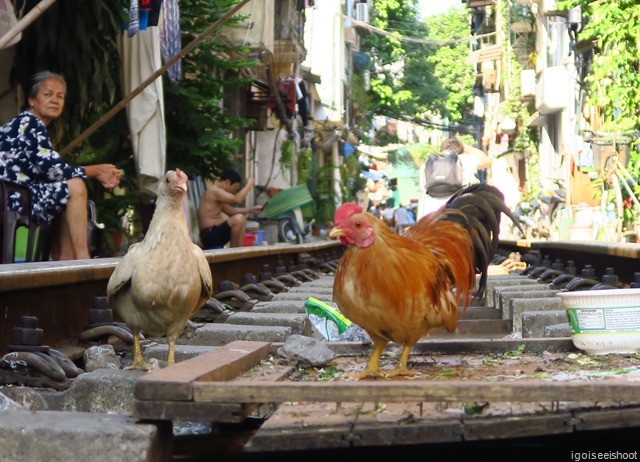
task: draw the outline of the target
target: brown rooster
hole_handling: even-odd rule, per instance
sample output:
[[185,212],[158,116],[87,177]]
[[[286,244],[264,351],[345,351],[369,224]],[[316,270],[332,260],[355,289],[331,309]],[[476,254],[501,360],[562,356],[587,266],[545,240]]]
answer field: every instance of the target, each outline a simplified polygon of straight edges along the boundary
[[208,301],[212,292],[212,275],[206,258],[200,247],[193,243],[190,237],[183,208],[183,199],[187,189],[187,176],[178,169],[166,173],[160,186],[154,214],[145,237],[140,243],[131,245],[127,253],[122,259],[109,279],[107,293],[109,302],[132,331],[134,342],[134,361],[127,369],[151,369],[143,360],[139,338],[140,332],[158,336],[166,335],[169,346],[167,364],[174,364],[175,342],[184,329],[188,319]]
[[[335,226],[330,233],[330,237],[338,237],[348,248],[342,257],[336,273],[333,291],[334,300],[344,315],[364,329],[374,342],[374,350],[360,378],[380,376],[411,375],[415,373],[406,367],[411,347],[432,328],[443,326],[452,333],[457,327],[457,306],[468,307],[476,284],[476,271],[481,275],[475,294],[480,296],[486,285],[488,266],[497,248],[501,212],[515,219],[504,203],[502,193],[491,185],[473,185],[458,192],[439,210],[422,218],[402,235],[396,234],[381,221],[353,203],[343,204],[335,213]],[[397,368],[383,374],[379,368],[380,357],[388,342],[402,343],[403,349]]]

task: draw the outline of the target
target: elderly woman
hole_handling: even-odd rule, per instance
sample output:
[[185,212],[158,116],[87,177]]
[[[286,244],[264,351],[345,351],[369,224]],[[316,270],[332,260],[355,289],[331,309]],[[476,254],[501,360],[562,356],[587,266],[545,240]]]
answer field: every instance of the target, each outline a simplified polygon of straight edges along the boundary
[[53,148],[47,127],[52,121],[59,117],[63,109],[66,92],[66,83],[62,76],[45,70],[33,76],[24,111],[0,128],[0,177],[28,187],[32,195],[32,219],[37,223],[52,223],[51,259],[66,260],[90,258],[87,236],[88,216],[87,206],[88,194],[84,179],[97,178],[107,190],[116,187],[120,181],[120,171],[112,164],[102,164],[74,167],[67,164]]

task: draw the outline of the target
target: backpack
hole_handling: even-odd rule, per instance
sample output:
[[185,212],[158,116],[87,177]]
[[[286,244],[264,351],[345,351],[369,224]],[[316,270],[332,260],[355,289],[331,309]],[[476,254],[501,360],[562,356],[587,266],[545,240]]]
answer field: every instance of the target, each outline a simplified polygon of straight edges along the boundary
[[458,154],[450,150],[446,150],[441,153],[432,154],[428,158],[425,165],[425,187],[428,195],[435,198],[447,197],[453,194],[463,187],[463,178],[462,165],[458,157]]

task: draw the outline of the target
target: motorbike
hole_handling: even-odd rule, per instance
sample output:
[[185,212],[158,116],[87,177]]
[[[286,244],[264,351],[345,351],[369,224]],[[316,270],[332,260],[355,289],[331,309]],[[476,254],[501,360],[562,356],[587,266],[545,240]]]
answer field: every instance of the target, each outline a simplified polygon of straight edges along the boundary
[[566,191],[560,187],[555,189],[549,194],[540,193],[536,197],[529,201],[521,201],[516,207],[514,214],[518,219],[525,232],[525,239],[549,239],[553,233],[558,232],[561,213],[565,208],[566,196]]
[[264,206],[263,213],[270,220],[274,220],[278,222],[278,235],[280,241],[291,244],[301,244],[311,232],[311,223],[305,222],[302,212],[301,207],[312,202],[312,197],[306,184],[302,184],[291,188],[281,190],[271,197]]
[[312,223],[305,221],[300,208],[297,208],[274,218],[279,221],[278,226],[278,233],[280,241],[292,244],[301,244],[311,232],[311,227]]

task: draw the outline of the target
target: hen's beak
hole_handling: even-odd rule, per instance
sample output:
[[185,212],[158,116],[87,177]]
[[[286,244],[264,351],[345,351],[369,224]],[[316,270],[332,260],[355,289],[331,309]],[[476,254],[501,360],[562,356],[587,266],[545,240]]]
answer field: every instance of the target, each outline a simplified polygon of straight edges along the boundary
[[340,228],[339,227],[336,227],[332,228],[328,235],[330,238],[335,239],[336,239],[345,235],[344,231]]

